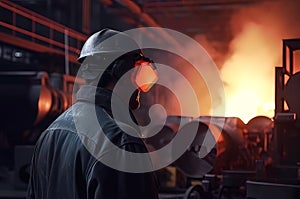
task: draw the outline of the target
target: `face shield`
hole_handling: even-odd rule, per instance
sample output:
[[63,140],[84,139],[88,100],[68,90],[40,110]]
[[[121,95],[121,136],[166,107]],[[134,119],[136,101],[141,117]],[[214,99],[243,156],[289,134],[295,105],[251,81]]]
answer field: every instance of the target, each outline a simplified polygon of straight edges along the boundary
[[157,81],[158,79],[158,74],[156,70],[156,68],[153,62],[147,58],[143,57],[141,57],[143,58],[135,62],[135,66],[131,78],[132,83],[136,86],[139,91],[144,92],[148,92]]

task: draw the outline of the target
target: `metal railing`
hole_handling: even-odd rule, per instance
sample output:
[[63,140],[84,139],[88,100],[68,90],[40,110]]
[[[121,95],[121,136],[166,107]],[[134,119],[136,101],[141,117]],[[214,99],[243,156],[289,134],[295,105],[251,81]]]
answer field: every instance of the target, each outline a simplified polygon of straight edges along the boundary
[[5,0],[1,0],[0,3],[1,14],[0,27],[0,41],[27,48],[34,51],[54,53],[62,55],[67,56],[69,61],[76,62],[76,58],[84,41],[86,40],[87,36],[81,33],[71,29],[56,22],[48,18],[43,16],[23,7],[9,1]]

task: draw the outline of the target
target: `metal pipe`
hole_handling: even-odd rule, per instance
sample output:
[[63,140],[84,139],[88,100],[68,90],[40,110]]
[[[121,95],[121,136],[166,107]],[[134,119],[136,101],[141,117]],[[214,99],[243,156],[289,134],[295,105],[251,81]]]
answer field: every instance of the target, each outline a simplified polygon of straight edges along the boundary
[[[152,27],[161,27],[153,18],[146,13],[142,11],[140,7],[135,3],[133,1],[127,0],[119,0],[118,2],[125,6],[126,7],[132,12],[137,15],[148,25]],[[171,37],[168,33],[163,30],[160,30],[160,32],[162,35],[166,40],[167,41],[174,45],[174,47],[178,47],[179,46],[178,42]]]
[[65,74],[69,75],[70,74],[69,69],[69,40],[68,42],[69,38],[68,35],[68,31],[67,29],[63,32],[66,34],[64,34],[65,50]]
[[82,5],[82,32],[87,33],[85,34],[90,34],[90,16],[91,4],[90,0],[83,0],[82,3],[83,7]]

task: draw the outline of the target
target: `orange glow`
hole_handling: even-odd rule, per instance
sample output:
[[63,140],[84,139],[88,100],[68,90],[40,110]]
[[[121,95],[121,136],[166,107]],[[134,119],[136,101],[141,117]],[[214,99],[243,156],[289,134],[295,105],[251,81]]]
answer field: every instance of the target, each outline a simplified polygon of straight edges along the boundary
[[151,63],[147,62],[141,62],[143,63],[138,63],[138,65],[136,69],[134,80],[137,86],[142,92],[146,92],[149,91],[152,86],[156,83],[158,79],[158,75],[156,69],[155,71],[153,66],[151,66]]
[[279,51],[273,49],[279,49],[278,43],[278,39],[267,33],[266,27],[253,23],[247,23],[241,33],[232,41],[231,46],[233,52],[231,57],[222,65],[221,74],[225,85],[226,103],[226,116],[233,116],[241,118],[246,123],[252,118],[258,115],[263,115],[269,117],[273,117],[274,113],[274,97],[275,67],[280,57]]
[[[281,55],[281,48],[280,44],[281,40],[271,29],[269,33],[268,26],[260,25],[256,23],[244,22],[242,31],[237,34],[230,44],[230,48],[231,54],[220,68],[220,72],[221,78],[224,83],[225,95],[226,99],[225,104],[226,111],[224,115],[217,116],[238,117],[246,123],[251,119],[259,115],[266,116],[271,118],[274,116],[275,100],[275,66],[279,66]],[[211,115],[214,108],[211,103],[212,99],[208,91],[206,83],[198,73],[184,61],[174,59],[175,63],[173,67],[179,71],[190,81],[193,88],[198,99],[198,104],[192,104],[189,95],[185,94],[186,86],[179,80],[174,80],[169,77],[172,83],[185,98],[180,103],[165,92],[159,92],[169,96],[159,98],[160,102],[166,109],[168,114],[180,114],[195,117],[202,115]],[[190,56],[196,59],[201,59],[200,55],[192,49],[186,48],[190,52]],[[180,112],[179,105],[183,106],[183,112]]]
[[38,104],[38,114],[35,123],[36,124],[42,120],[44,119],[49,112],[51,108],[53,102],[52,99],[51,91],[47,88],[44,86],[42,86],[40,92],[40,94]]
[[[226,114],[217,116],[227,116],[238,117],[246,123],[255,116],[261,116],[274,117],[275,101],[275,66],[282,66],[282,39],[295,38],[299,38],[300,32],[299,20],[300,16],[299,7],[299,1],[263,1],[248,6],[238,7],[232,10],[230,23],[226,24],[221,20],[219,24],[215,20],[216,33],[218,38],[204,33],[193,36],[207,51],[219,68],[224,83],[226,99]],[[154,99],[165,107],[167,114],[180,114],[195,117],[198,115],[211,115],[211,110],[219,107],[212,107],[210,96],[207,89],[207,85],[196,76],[197,72],[192,70],[187,63],[179,59],[174,59],[171,65],[182,74],[188,78],[192,85],[199,100],[199,111],[196,110],[197,105],[189,103],[190,96],[186,95],[185,101],[180,103],[168,92],[158,90],[158,96]],[[184,93],[186,87],[181,81],[167,76],[175,87],[176,86],[180,93]],[[185,48],[189,55],[195,60],[201,60],[201,54],[187,45]],[[296,52],[295,55],[295,72],[300,70],[300,54]],[[185,112],[181,113],[179,109],[179,104],[186,104],[190,106]],[[221,37],[224,29],[224,38]]]

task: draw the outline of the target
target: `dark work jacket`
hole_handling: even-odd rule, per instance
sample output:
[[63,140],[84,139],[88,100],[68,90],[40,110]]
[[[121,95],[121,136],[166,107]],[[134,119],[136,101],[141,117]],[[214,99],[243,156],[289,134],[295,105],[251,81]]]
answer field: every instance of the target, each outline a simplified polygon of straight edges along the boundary
[[[130,136],[120,129],[112,117],[111,102],[111,91],[104,89],[87,86],[83,86],[79,91],[77,95],[77,102],[66,111],[43,132],[36,145],[32,161],[31,174],[28,190],[27,199],[86,199],[84,198],[95,199],[158,199],[155,176],[152,172],[140,173],[135,173],[118,170],[105,165],[101,160],[106,158],[122,165],[127,160],[119,157],[113,157],[114,153],[112,148],[106,147],[108,140],[103,140],[97,142],[94,138],[94,133],[90,136],[85,133],[96,129],[90,125],[89,116],[92,109],[96,112],[96,117],[105,135],[114,145],[123,151],[127,151],[137,153],[146,153],[147,150],[144,144],[139,138]],[[80,127],[78,121],[87,123],[84,127]],[[87,147],[90,143],[93,147]],[[137,165],[139,160],[135,160]],[[121,105],[117,102],[116,106]]]

